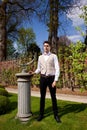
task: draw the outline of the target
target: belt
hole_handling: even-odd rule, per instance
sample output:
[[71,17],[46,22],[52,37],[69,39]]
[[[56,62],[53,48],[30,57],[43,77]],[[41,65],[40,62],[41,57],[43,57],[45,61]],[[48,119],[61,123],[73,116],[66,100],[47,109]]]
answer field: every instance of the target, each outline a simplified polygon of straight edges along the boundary
[[56,76],[54,75],[49,75],[41,74],[41,77],[47,78]]

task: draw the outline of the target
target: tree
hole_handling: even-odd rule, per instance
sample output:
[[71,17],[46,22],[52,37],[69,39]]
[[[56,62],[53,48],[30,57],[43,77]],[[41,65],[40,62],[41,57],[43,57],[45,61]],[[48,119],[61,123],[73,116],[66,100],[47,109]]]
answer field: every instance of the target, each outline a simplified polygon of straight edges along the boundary
[[38,60],[38,56],[41,51],[37,44],[35,43],[31,43],[28,49],[29,54],[33,55],[32,56],[32,60],[34,57],[35,55],[36,57],[35,56],[36,60]]
[[78,2],[79,3],[81,2],[78,0],[61,0],[63,1],[59,0],[48,0],[47,3],[46,10],[47,14],[46,19],[46,23],[48,27],[49,35],[48,39],[51,43],[52,47],[52,52],[57,53],[58,49],[57,51],[58,46],[58,42],[59,38],[58,33],[59,26],[61,25],[59,17],[61,17],[61,15],[65,14],[71,11],[72,8],[78,6]]
[[0,52],[2,52],[1,57],[0,59],[2,60],[6,59],[6,51],[7,45],[6,41],[7,37],[8,37],[14,40],[14,38],[18,38],[17,35],[19,27],[19,23],[20,24],[25,20],[28,18],[30,20],[36,14],[39,18],[43,17],[44,14],[47,14],[46,24],[48,25],[49,31],[49,38],[47,38],[51,41],[52,47],[52,52],[53,50],[56,54],[57,53],[58,39],[58,30],[60,22],[59,21],[59,16],[63,13],[67,12],[67,10],[70,11],[68,10],[80,0],[75,0],[75,3],[74,0],[70,1],[71,0],[62,0],[64,1],[58,0],[20,0],[3,0],[1,6],[2,7],[4,7],[3,10],[5,13],[4,17],[2,18],[5,18],[3,23],[5,23],[4,27],[3,27],[5,31],[4,41],[3,46],[5,49]]
[[6,60],[6,25],[5,27],[6,22],[6,18],[5,11],[6,5],[2,3],[0,6],[0,61],[4,60],[5,58]]
[[84,43],[86,44],[86,48],[87,46],[87,29],[86,31],[86,35]]
[[58,53],[59,51],[58,56],[60,64],[60,68],[61,74],[60,72],[61,86],[63,87],[67,87],[65,86],[70,87],[69,78],[68,81],[66,77],[70,77],[70,73],[67,73],[67,72],[70,68],[71,65],[69,60],[68,59],[68,58],[70,54],[69,46],[71,42],[66,36],[61,36],[59,37],[58,46]]
[[87,24],[87,5],[86,5],[82,7],[82,11],[83,11],[82,15],[80,17],[84,19],[84,22],[86,26]]
[[57,45],[58,41],[58,36],[57,38],[58,30],[57,32],[58,26],[58,0],[49,0],[50,12],[49,10],[50,14],[50,20],[49,21],[51,22],[48,23],[49,31],[49,38],[48,38],[51,43],[52,48],[52,52],[56,53],[57,54],[58,43]]
[[13,41],[9,40],[7,40],[7,58],[14,58],[14,54],[16,51],[16,50],[13,44]]
[[59,45],[63,44],[61,45],[67,45],[68,46],[71,42],[68,38],[67,36],[60,36],[59,39]]
[[[16,39],[19,37],[17,37],[19,26],[22,22],[28,18],[29,21],[32,16],[33,18],[33,14],[35,17],[35,14],[40,17],[40,13],[42,12],[40,6],[42,1],[40,0],[20,0],[22,1],[18,0],[2,0],[4,1],[0,2],[0,20],[1,18],[0,23],[0,34],[1,34],[0,36],[1,36],[0,41],[1,42],[0,47],[0,61],[5,60],[6,58],[6,53],[7,45],[6,40],[7,38],[13,40],[13,42],[16,37]],[[1,32],[2,32],[3,32],[2,35]],[[3,42],[2,40],[3,38]]]
[[22,28],[21,28],[18,33],[18,45],[20,49],[19,51],[21,51],[21,53],[25,55],[29,55],[29,50],[30,44],[31,44],[35,42],[35,35],[32,29],[33,28],[26,28],[28,29]]
[[87,68],[86,61],[87,53],[83,51],[85,47],[85,44],[84,44],[79,41],[80,42],[78,42],[75,44],[71,44],[70,47],[71,55],[69,57],[69,61],[70,59],[72,64],[70,65],[73,67],[70,68],[71,76],[71,81],[70,79],[72,86],[72,90],[74,90],[74,86],[76,85],[80,85],[78,86],[86,88],[87,87],[86,83],[87,85]]
[[82,14],[80,15],[80,19],[81,17],[84,21],[85,27],[86,25],[86,31],[84,35],[84,33],[80,27],[76,27],[76,28],[80,33],[81,31],[81,35],[84,36],[85,36],[84,41],[84,42],[87,48],[87,5],[86,5],[82,7]]
[[84,20],[86,27],[86,34],[84,43],[85,43],[87,47],[87,5],[86,5],[81,9],[83,10],[83,14],[81,16]]

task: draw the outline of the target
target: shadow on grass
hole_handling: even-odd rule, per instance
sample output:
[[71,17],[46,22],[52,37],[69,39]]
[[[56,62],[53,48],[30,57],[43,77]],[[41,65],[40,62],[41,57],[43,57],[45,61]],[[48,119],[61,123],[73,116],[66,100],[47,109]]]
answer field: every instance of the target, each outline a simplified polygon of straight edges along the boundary
[[[78,113],[85,110],[87,108],[87,104],[80,103],[82,104],[75,103],[71,103],[69,104],[68,102],[67,104],[63,104],[62,106],[61,103],[59,107],[58,105],[58,113],[59,117],[61,117],[69,113]],[[52,106],[48,106],[50,107],[45,108],[44,117],[49,117],[47,116],[53,115],[53,113]],[[37,112],[33,113],[35,116],[35,118],[38,114],[39,116],[39,111],[35,111]]]
[[87,108],[87,104],[82,104],[84,103],[79,104],[75,103],[77,104],[70,104],[72,103],[68,104],[70,103],[67,104],[62,107],[63,108],[59,107],[59,116],[61,117],[66,114],[74,112],[72,113],[78,113],[85,110]]

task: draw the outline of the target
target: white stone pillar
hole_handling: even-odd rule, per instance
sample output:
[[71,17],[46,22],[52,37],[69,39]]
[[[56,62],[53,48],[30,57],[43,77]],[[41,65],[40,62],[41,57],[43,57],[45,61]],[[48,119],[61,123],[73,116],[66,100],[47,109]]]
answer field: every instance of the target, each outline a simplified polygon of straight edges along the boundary
[[28,121],[31,115],[32,115],[31,108],[31,90],[30,86],[31,80],[30,80],[32,75],[28,73],[20,73],[16,74],[16,75],[18,79],[17,81],[18,83],[18,109],[17,118],[18,118],[22,121]]

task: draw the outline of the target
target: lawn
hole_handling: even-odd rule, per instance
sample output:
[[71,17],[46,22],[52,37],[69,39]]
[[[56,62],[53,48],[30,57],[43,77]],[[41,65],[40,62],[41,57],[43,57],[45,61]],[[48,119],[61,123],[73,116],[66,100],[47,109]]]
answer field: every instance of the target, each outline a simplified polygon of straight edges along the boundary
[[35,119],[38,117],[39,111],[39,98],[37,97],[31,97],[31,108],[33,115],[28,122],[29,123],[21,123],[19,120],[15,119],[15,117],[17,113],[17,95],[15,94],[10,94],[9,96],[11,103],[11,107],[10,111],[6,114],[0,116],[0,130],[87,130],[87,104],[77,103],[73,102],[65,101],[58,100],[59,115],[61,119],[62,123],[57,123],[54,119],[54,118],[51,105],[51,101],[50,99],[46,99],[45,112],[45,118],[40,122],[39,122]]

